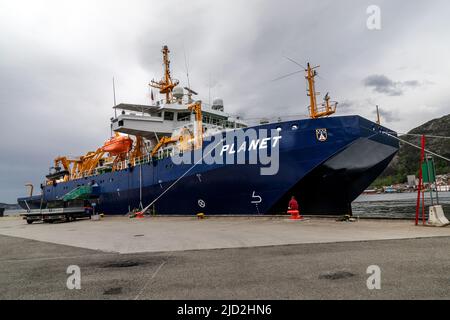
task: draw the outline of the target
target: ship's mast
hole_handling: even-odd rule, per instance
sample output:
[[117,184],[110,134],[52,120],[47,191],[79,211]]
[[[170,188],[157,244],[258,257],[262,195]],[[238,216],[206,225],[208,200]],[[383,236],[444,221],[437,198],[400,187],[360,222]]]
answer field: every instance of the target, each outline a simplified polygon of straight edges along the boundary
[[164,78],[158,82],[154,80],[151,81],[150,86],[159,89],[159,92],[166,95],[166,103],[171,103],[172,99],[172,94],[173,88],[179,84],[179,81],[171,78],[170,69],[170,65],[169,54],[170,52],[167,46],[165,45],[162,50],[163,55],[164,73]]
[[308,95],[310,98],[310,114],[311,118],[315,118],[315,116],[314,116],[317,112],[317,104],[316,97],[318,93],[315,90],[315,81],[314,79],[317,73],[314,69],[318,68],[320,66],[318,66],[311,68],[310,63],[307,63],[307,68],[306,73],[307,73],[306,77],[308,84]]
[[381,123],[379,109],[378,105],[376,105],[376,108],[377,120],[376,122],[379,126]]
[[320,67],[320,66],[311,67],[309,62],[307,65],[306,74],[305,78],[306,78],[308,86],[308,95],[310,98],[310,108],[309,106],[310,117],[313,119],[331,115],[336,111],[337,102],[330,102],[330,98],[327,92],[324,98],[324,103],[318,105],[316,97],[319,93],[315,91],[315,79],[314,79],[317,75],[316,69]]

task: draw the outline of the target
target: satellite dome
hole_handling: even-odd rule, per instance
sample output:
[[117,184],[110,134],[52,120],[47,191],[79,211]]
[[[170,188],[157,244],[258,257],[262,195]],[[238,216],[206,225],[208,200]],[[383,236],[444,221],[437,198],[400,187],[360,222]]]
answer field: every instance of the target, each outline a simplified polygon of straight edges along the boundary
[[214,98],[216,99],[213,99],[212,109],[217,110],[224,111],[224,106],[223,99],[219,98]]
[[174,87],[172,92],[173,96],[177,99],[182,99],[184,95],[184,91],[182,87],[181,87],[175,86],[177,87]]

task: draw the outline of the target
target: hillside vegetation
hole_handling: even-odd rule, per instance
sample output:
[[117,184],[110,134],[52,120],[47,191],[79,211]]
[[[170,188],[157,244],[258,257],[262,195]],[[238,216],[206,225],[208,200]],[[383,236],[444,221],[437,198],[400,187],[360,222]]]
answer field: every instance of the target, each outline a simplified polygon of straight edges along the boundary
[[[420,156],[420,150],[401,142],[399,151],[398,153],[383,173],[372,185],[377,187],[406,182],[406,176],[413,174],[418,175]],[[424,134],[427,136],[441,136],[450,137],[450,114],[440,118],[432,120],[408,132],[408,134]],[[444,156],[450,159],[450,138],[448,139],[426,137],[426,141],[425,148],[436,153]],[[442,159],[434,157],[437,174],[443,174],[450,173],[450,163]],[[420,146],[421,142],[419,136],[402,135],[400,138],[416,145]]]

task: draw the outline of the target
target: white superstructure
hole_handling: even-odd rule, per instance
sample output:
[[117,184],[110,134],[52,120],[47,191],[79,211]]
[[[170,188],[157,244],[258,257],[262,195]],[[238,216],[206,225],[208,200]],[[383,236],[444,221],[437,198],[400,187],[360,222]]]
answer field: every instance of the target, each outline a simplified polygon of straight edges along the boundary
[[[112,130],[116,132],[137,136],[141,136],[155,144],[163,136],[169,136],[175,131],[183,127],[190,127],[194,122],[192,118],[194,113],[187,108],[188,101],[176,98],[173,103],[166,103],[159,101],[152,105],[119,104],[115,107],[117,116],[111,119]],[[224,112],[223,105],[223,100],[220,110],[206,105],[202,105],[202,122],[204,131],[210,131],[223,130],[247,127],[245,122]]]

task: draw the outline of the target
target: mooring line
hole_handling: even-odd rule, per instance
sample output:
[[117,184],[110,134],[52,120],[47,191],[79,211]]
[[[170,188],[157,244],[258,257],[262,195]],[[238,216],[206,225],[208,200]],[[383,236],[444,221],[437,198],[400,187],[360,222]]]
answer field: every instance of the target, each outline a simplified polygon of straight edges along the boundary
[[[396,136],[390,134],[386,132],[382,132],[382,133],[387,135],[400,141],[416,148],[421,150],[422,149],[421,147],[407,141],[399,138]],[[440,158],[449,162],[450,162],[450,159],[438,154],[427,149],[424,149],[425,151],[426,152]]]
[[196,166],[203,160],[205,156],[209,155],[213,150],[215,150],[218,145],[222,143],[225,139],[226,138],[222,138],[209,152],[203,155],[202,156],[197,162],[184,173],[165,190],[155,199],[147,206],[141,211],[144,213],[158,200],[177,183],[185,176]]
[[147,287],[149,283],[150,282],[154,279],[161,269],[168,261],[170,257],[170,255],[169,255],[166,260],[162,262],[156,270],[149,279],[148,278],[144,285],[138,293],[134,298],[134,300],[140,299],[139,298]]
[[430,138],[435,138],[446,139],[450,139],[450,137],[448,136],[438,136],[434,135],[420,134],[404,133],[399,133],[397,134],[404,135],[420,137],[424,135],[425,137]]

